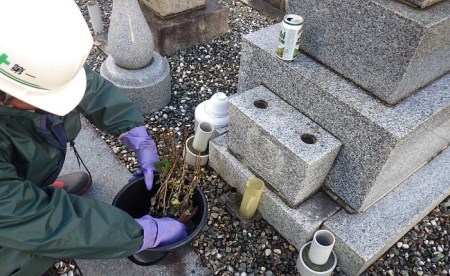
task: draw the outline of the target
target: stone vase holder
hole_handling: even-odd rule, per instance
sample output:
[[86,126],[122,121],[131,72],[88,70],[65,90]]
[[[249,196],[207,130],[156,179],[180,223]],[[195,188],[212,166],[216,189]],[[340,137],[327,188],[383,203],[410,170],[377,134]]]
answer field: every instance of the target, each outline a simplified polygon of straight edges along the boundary
[[208,144],[214,131],[214,127],[211,123],[207,122],[202,122],[197,126],[196,130],[195,135],[188,138],[186,142],[186,161],[190,166],[195,166],[197,161],[197,155],[201,166],[203,166],[207,163],[209,155],[208,148]]
[[337,264],[337,257],[334,251],[332,250],[335,243],[335,238],[333,234],[327,230],[318,230],[314,235],[313,240],[308,242],[304,244],[300,250],[299,255],[297,261],[297,268],[301,276],[319,276],[317,275],[326,276],[331,275]]

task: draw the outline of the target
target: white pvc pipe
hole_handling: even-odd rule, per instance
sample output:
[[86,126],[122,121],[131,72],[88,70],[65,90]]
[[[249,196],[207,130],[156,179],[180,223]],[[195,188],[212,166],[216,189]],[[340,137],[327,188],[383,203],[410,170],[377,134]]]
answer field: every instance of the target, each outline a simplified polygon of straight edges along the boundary
[[[197,161],[197,156],[198,152],[194,149],[192,145],[194,137],[192,136],[187,139],[185,147],[186,147],[186,153],[185,151],[186,156],[185,156],[187,164],[192,165],[190,166],[195,166]],[[208,162],[209,155],[206,153],[201,153],[198,155],[200,164],[198,165],[203,166]]]
[[97,1],[93,0],[92,0],[88,2],[87,3],[87,7],[90,19],[93,29],[94,33],[97,34],[103,32],[104,28],[101,13],[101,11]]
[[319,230],[315,232],[308,255],[309,258],[314,264],[321,265],[325,264],[328,260],[332,251],[333,247],[335,243],[335,238],[333,234],[327,230]]
[[[296,266],[300,275],[303,276],[330,276],[337,265],[337,257],[334,251],[330,252],[332,253],[333,262],[331,263],[327,266],[319,266],[320,270],[314,270],[318,268],[313,268],[307,265],[311,265],[311,261],[305,261],[303,258],[303,253],[306,248],[311,245],[312,241],[308,241],[310,242],[305,243],[300,250],[299,254],[297,259]],[[308,258],[307,256],[304,257]]]
[[214,131],[214,127],[211,123],[207,122],[203,122],[198,125],[198,126],[195,132],[193,143],[193,148],[201,152],[203,152],[207,149],[208,145],[208,143]]

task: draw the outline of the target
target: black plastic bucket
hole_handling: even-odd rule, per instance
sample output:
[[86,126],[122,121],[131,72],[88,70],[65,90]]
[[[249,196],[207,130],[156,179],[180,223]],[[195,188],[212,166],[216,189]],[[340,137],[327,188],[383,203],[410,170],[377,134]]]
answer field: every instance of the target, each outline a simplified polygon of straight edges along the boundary
[[[194,206],[199,207],[196,213],[186,225],[188,236],[184,239],[174,244],[167,245],[154,248],[147,249],[128,257],[132,262],[138,265],[145,266],[152,265],[160,261],[170,253],[178,250],[182,251],[182,247],[189,244],[194,237],[200,232],[207,221],[208,213],[208,205],[207,200],[203,192],[197,187],[196,188],[192,198]],[[150,207],[150,198],[155,195],[157,191],[157,187],[153,187],[152,191],[147,191],[143,177],[126,185],[118,192],[113,201],[112,205],[124,210],[134,218],[139,218],[148,214]]]

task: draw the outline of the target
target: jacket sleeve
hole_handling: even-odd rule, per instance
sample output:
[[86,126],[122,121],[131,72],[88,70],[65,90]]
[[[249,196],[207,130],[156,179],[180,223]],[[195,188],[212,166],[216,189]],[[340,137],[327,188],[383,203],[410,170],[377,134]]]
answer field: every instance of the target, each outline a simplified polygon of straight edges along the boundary
[[[0,146],[0,246],[19,250],[54,258],[112,258],[129,256],[139,250],[143,239],[142,228],[130,216],[123,211],[100,201],[71,195],[61,189],[55,188],[42,189],[33,183],[18,177],[14,166],[7,161],[8,157],[4,147]],[[0,145],[4,145],[3,141]]]
[[133,128],[144,124],[144,119],[137,105],[131,101],[127,95],[119,88],[109,81],[90,69],[86,64],[84,68],[86,72],[87,82],[86,92],[84,97],[77,108],[90,122],[102,131],[117,136]]

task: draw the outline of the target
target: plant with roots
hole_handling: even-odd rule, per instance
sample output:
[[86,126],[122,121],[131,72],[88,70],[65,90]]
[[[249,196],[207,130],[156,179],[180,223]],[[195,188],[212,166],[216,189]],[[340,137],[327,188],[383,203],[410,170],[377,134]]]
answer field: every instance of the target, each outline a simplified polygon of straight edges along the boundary
[[186,149],[185,145],[189,132],[186,127],[182,135],[181,140],[177,139],[174,132],[170,131],[165,132],[162,137],[161,161],[156,164],[156,167],[159,171],[159,176],[155,184],[158,189],[155,195],[150,198],[150,208],[149,213],[154,216],[169,217],[174,218],[183,223],[189,221],[191,217],[195,215],[197,211],[197,207],[192,205],[192,196],[200,180],[202,170],[200,163],[200,153],[197,151],[195,166],[188,165],[186,161]]

